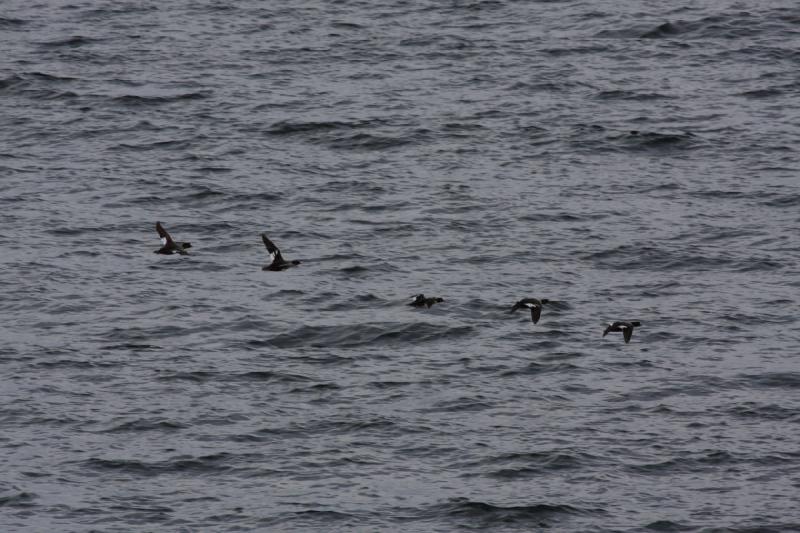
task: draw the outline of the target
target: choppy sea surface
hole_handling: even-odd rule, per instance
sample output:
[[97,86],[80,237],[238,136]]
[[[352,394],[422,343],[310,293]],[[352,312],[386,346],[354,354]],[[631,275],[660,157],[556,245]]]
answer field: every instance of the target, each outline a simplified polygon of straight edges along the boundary
[[[7,532],[82,531],[647,531],[766,532],[800,531],[800,109],[800,8],[796,1],[460,1],[5,1],[0,4],[0,429],[0,530]],[[282,272],[266,272],[262,231],[301,266]],[[159,256],[155,220],[193,247],[189,256]],[[507,312],[520,297],[549,298],[537,325],[526,312]],[[617,333],[601,336],[607,320],[641,320],[629,345]],[[446,299],[428,310],[405,305],[417,292]]]

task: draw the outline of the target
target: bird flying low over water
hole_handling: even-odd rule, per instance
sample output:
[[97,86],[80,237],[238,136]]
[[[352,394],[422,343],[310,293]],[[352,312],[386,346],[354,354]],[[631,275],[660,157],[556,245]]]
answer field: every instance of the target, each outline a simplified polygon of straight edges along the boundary
[[262,270],[271,271],[280,271],[300,264],[299,260],[286,261],[282,256],[280,251],[276,245],[269,239],[265,233],[261,233],[262,239],[271,258],[271,263],[263,267]]
[[419,294],[414,296],[411,303],[407,304],[410,306],[417,307],[421,307],[425,306],[429,308],[436,303],[444,302],[444,299],[440,297],[428,297],[426,298],[424,294]]
[[175,242],[163,227],[160,222],[156,221],[156,229],[161,239],[162,248],[154,251],[154,253],[163,254],[167,255],[177,253],[183,255],[189,254],[186,250],[191,247],[191,243],[187,242]]
[[633,333],[634,328],[642,324],[638,321],[616,321],[608,324],[603,333],[603,338],[610,332],[622,332],[625,344],[629,343]]
[[539,320],[541,315],[542,305],[549,303],[548,299],[525,298],[517,301],[509,312],[512,313],[519,309],[524,307],[530,309],[531,313],[531,320],[535,325]]

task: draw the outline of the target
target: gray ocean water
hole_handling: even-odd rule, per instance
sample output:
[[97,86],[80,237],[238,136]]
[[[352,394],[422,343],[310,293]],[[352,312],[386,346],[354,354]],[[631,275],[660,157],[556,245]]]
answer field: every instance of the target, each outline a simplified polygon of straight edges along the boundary
[[[2,532],[453,531],[633,531],[780,532],[800,530],[800,152],[800,7],[796,1],[336,1],[4,1],[0,5],[0,525]],[[193,248],[189,256],[157,256],[156,220]],[[266,272],[262,231],[301,266],[282,272]],[[522,297],[549,298],[537,325],[526,312],[507,312]],[[641,320],[629,345],[618,332],[601,337],[607,320]],[[428,310],[405,305],[417,292],[446,299]]]

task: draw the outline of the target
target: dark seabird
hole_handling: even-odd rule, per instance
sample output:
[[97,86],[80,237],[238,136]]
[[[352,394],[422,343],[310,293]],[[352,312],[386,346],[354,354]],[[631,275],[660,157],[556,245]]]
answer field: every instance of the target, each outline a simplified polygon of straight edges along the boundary
[[510,312],[512,313],[521,308],[529,308],[531,312],[531,320],[535,325],[539,320],[541,315],[542,305],[549,303],[548,299],[525,298],[515,303]]
[[269,265],[265,265],[261,270],[276,271],[280,271],[300,264],[299,260],[286,261],[282,256],[280,251],[274,243],[267,237],[265,233],[262,233],[261,235],[264,243],[270,256],[272,261]]
[[638,321],[616,321],[609,324],[603,332],[603,338],[610,332],[622,332],[626,344],[629,343],[633,333],[634,328],[642,324]]
[[160,254],[168,254],[166,255],[177,253],[182,255],[186,255],[189,253],[185,250],[191,247],[191,243],[187,242],[175,242],[163,227],[160,222],[156,222],[156,229],[161,239],[162,247],[154,252]]
[[421,307],[425,306],[429,308],[436,303],[444,302],[444,299],[440,297],[430,297],[426,298],[423,294],[419,294],[414,297],[413,298],[412,302],[407,305],[415,307]]

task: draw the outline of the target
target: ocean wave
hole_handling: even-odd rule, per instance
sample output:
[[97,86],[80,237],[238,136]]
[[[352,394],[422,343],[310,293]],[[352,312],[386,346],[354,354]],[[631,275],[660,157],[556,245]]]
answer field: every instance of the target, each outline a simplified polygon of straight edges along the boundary
[[141,107],[156,106],[190,100],[199,100],[211,98],[213,95],[213,91],[208,90],[167,95],[137,95],[129,94],[112,97],[111,101],[117,104],[132,107]]
[[369,276],[388,274],[400,271],[394,264],[383,261],[379,262],[371,261],[368,265],[362,264],[343,266],[336,269],[332,272],[344,278],[365,278]]
[[774,31],[777,25],[784,26],[787,31],[791,32],[792,26],[791,18],[782,17],[773,10],[766,10],[756,13],[744,11],[722,13],[691,20],[669,20],[647,29],[638,26],[613,30],[603,30],[594,35],[599,38],[675,39],[680,40],[718,39],[734,40],[753,37],[769,31]]
[[232,436],[231,440],[238,442],[265,442],[293,438],[306,439],[310,435],[321,435],[325,434],[342,435],[356,434],[361,435],[393,435],[413,433],[424,433],[432,430],[425,426],[412,425],[393,420],[387,417],[375,417],[361,418],[341,416],[323,419],[312,419],[299,422],[290,422],[285,425],[279,425],[263,428],[254,432]]
[[556,450],[539,452],[513,452],[490,456],[474,461],[454,465],[456,469],[466,471],[465,477],[480,476],[508,480],[515,480],[548,475],[549,473],[584,469],[610,463],[609,461],[593,455],[584,453]]
[[103,433],[113,433],[136,432],[148,431],[165,432],[177,431],[189,427],[189,425],[175,421],[159,419],[150,419],[138,418],[138,419],[117,423],[110,427],[101,431]]
[[76,35],[71,37],[56,39],[38,43],[42,46],[55,48],[64,47],[74,48],[97,43],[101,43],[103,39],[84,36]]
[[649,39],[653,39],[671,37],[678,35],[687,31],[686,25],[680,22],[672,23],[674,22],[665,22],[650,30],[640,35],[641,38]]
[[33,506],[36,499],[37,499],[37,495],[34,493],[26,491],[20,491],[0,495],[0,508],[7,507],[20,507],[24,508]]
[[674,98],[673,96],[654,92],[641,92],[626,90],[615,89],[602,91],[596,95],[596,98],[603,100],[624,100],[645,101],[669,99]]
[[418,322],[413,323],[387,323],[332,326],[303,326],[290,333],[274,336],[265,341],[270,345],[281,348],[314,347],[340,347],[373,346],[400,344],[418,344],[446,340],[469,335],[475,330],[469,326],[447,326]]
[[800,194],[790,194],[778,196],[770,200],[763,202],[763,204],[772,207],[784,208],[788,208],[800,206]]
[[130,459],[109,459],[94,457],[82,462],[82,466],[89,469],[100,471],[110,471],[148,477],[180,473],[185,475],[189,474],[200,475],[219,475],[230,472],[235,469],[253,469],[248,463],[250,459],[259,458],[260,454],[235,454],[224,452],[199,456],[183,455],[160,461],[149,461]]
[[693,150],[704,147],[709,144],[698,136],[690,132],[684,131],[671,132],[667,131],[647,131],[635,130],[621,131],[609,128],[599,124],[575,124],[569,134],[570,142],[575,149],[586,153],[611,152],[658,152]]
[[[333,301],[322,309],[327,312],[338,311],[345,311],[359,309],[373,309],[379,307],[388,307],[395,306],[396,303],[373,294],[357,294],[355,295],[348,295],[344,301]],[[318,304],[319,297],[313,296],[308,299],[307,304]]]
[[436,518],[461,521],[467,519],[472,526],[493,526],[497,524],[531,527],[549,527],[548,522],[561,520],[573,516],[602,515],[608,514],[605,510],[600,508],[583,508],[565,504],[534,503],[527,505],[502,506],[466,498],[453,498],[446,502],[432,505],[421,511],[417,509],[414,514],[425,516],[429,518]]
[[643,132],[636,130],[631,130],[628,134],[614,138],[623,142],[622,145],[631,150],[642,149],[691,149],[700,147],[704,144],[697,136],[692,133],[688,132],[664,133],[660,132]]
[[30,22],[28,20],[10,17],[0,17],[0,28],[9,29],[14,29],[21,28]]
[[405,135],[393,136],[365,133],[359,133],[352,135],[329,139],[325,142],[331,149],[348,150],[385,150],[423,141],[426,137],[427,132],[423,130],[409,132]]
[[704,271],[722,269],[742,272],[772,270],[783,268],[785,263],[764,257],[738,257],[725,253],[718,254],[702,253],[689,249],[658,248],[650,245],[625,244],[609,249],[590,253],[584,256],[585,260],[594,262],[598,267],[625,270],[645,270],[662,271],[677,270]]
[[480,398],[464,397],[436,402],[433,406],[420,410],[423,412],[477,412],[492,408],[494,406],[493,403]]
[[769,372],[760,374],[742,374],[737,377],[742,385],[749,387],[766,388],[796,389],[800,388],[800,373],[796,372],[786,372],[776,373]]
[[625,469],[633,473],[644,475],[672,476],[678,474],[700,473],[706,471],[717,471],[722,467],[732,467],[736,465],[749,466],[775,466],[793,464],[800,457],[800,453],[772,453],[761,455],[717,449],[707,449],[702,451],[692,452],[683,452],[662,461],[636,464],[626,464]]
[[327,529],[335,525],[344,525],[348,528],[353,528],[364,527],[360,516],[355,514],[325,509],[305,509],[307,510],[286,512],[280,513],[275,516],[263,518],[258,521],[258,526],[271,528],[282,525],[293,528],[302,527],[302,528],[317,527]]
[[142,152],[163,150],[166,151],[177,151],[190,148],[196,142],[203,137],[191,137],[182,139],[172,139],[143,142],[137,144],[127,143],[120,143],[110,147],[111,150],[118,151]]
[[303,375],[279,372],[265,371],[229,372],[217,371],[181,371],[177,372],[161,370],[156,378],[160,381],[188,381],[200,383],[211,382],[217,383],[240,382],[261,382],[292,383],[312,381],[312,378]]
[[[83,97],[74,91],[64,89],[64,86],[76,81],[78,78],[35,71],[29,71],[10,75],[0,80],[0,93],[19,94],[35,100],[51,101],[56,100],[73,100]],[[45,134],[39,133],[38,135],[48,136],[49,132]]]
[[[499,375],[503,377],[508,377],[532,375],[537,375],[545,373],[560,372],[564,372],[572,374],[582,371],[582,367],[568,363],[542,363],[530,362],[524,367],[503,372]],[[543,347],[550,349],[554,349],[558,347],[557,343],[548,343]],[[540,345],[533,345],[539,349],[544,348]]]
[[316,133],[354,129],[370,126],[370,121],[327,121],[313,122],[291,121],[286,120],[275,123],[266,130],[266,133],[270,135],[286,135]]
[[672,533],[670,532],[683,533],[697,529],[685,523],[677,522],[669,520],[658,520],[649,523],[644,526],[645,530]]
[[120,366],[120,363],[111,361],[87,360],[65,359],[49,359],[45,360],[40,360],[33,364],[34,367],[53,369],[65,368],[70,369],[86,369],[109,368]]
[[800,414],[795,409],[776,404],[763,404],[755,402],[744,402],[725,409],[725,414],[729,414],[737,417],[748,419],[779,420],[785,420],[793,422],[800,422]]

